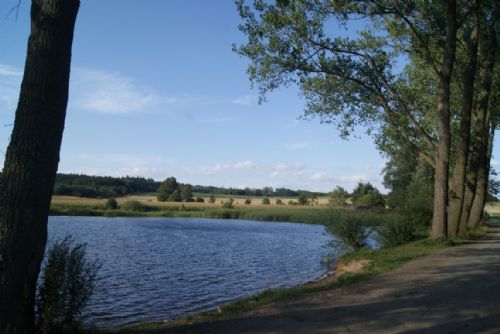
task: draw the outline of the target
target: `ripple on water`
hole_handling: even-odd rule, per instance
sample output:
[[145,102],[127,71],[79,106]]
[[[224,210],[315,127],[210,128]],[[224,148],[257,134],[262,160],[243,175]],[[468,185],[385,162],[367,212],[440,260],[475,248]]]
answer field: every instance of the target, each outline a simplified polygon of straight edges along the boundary
[[322,226],[284,223],[229,220],[178,218],[116,218],[94,217],[49,217],[49,241],[70,234],[78,241],[87,243],[90,257],[98,257],[103,264],[99,277],[98,285],[85,313],[85,319],[87,323],[107,328],[133,324],[142,321],[161,321],[214,308],[226,302],[252,295],[266,289],[300,284],[323,275],[326,270],[321,264],[321,260],[328,250],[325,246],[330,239]]

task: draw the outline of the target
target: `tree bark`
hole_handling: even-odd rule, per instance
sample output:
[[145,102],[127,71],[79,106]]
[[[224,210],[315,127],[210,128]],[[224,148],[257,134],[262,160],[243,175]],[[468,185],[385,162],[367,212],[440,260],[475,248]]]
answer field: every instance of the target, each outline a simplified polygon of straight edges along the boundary
[[464,229],[460,229],[460,220],[464,201],[466,170],[469,152],[471,125],[471,120],[476,72],[478,44],[477,38],[479,27],[479,18],[476,18],[476,24],[471,33],[468,43],[468,59],[466,67],[463,74],[463,94],[462,107],[460,115],[460,132],[456,154],[456,159],[454,171],[451,181],[448,218],[448,236],[453,237],[457,236]]
[[446,42],[442,64],[439,75],[437,118],[438,140],[436,154],[436,168],[434,188],[433,218],[432,221],[432,239],[447,238],[447,216],[448,194],[449,161],[450,149],[450,93],[451,77],[455,58],[457,25],[456,20],[456,0],[443,1],[442,1],[446,9]]
[[474,199],[471,208],[468,226],[472,228],[479,226],[483,220],[484,214],[484,208],[486,201],[488,189],[487,189],[489,177],[490,163],[493,145],[495,126],[496,125],[490,124],[490,128],[487,132],[487,137],[485,140],[484,150],[482,150],[482,155],[477,175],[477,184]]
[[11,140],[7,149],[3,172],[0,178],[0,334],[14,334],[34,333],[34,305],[37,279],[46,244],[48,211],[58,163],[67,105],[72,43],[75,22],[80,0],[33,0],[31,6],[31,29],[24,72]]
[[[490,158],[485,159],[488,153],[488,140],[489,134],[488,127],[490,122],[489,118],[489,108],[493,76],[496,54],[496,33],[493,27],[489,27],[482,30],[480,38],[479,57],[479,76],[478,99],[476,109],[474,113],[474,121],[472,147],[463,206],[460,228],[464,230],[468,226],[475,226],[475,222],[479,222],[482,215],[482,210],[478,213],[480,200],[476,201],[476,206],[473,213],[472,210],[473,204],[477,195],[485,191],[477,188],[487,188],[487,184],[479,186],[479,181],[480,175],[484,174],[485,162],[489,167]],[[485,182],[482,179],[481,183]]]

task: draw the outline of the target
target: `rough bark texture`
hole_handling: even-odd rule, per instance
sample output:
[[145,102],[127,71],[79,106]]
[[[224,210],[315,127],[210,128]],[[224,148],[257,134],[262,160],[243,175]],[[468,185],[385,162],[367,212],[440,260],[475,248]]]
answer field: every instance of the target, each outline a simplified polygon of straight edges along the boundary
[[466,67],[463,74],[463,92],[462,107],[460,115],[460,135],[458,139],[458,145],[456,153],[456,159],[454,171],[451,181],[450,197],[449,202],[448,225],[448,236],[453,237],[457,236],[464,229],[460,229],[460,220],[464,201],[465,185],[466,169],[469,151],[471,119],[476,71],[478,43],[477,39],[479,27],[477,24],[472,31],[468,45],[468,59]]
[[7,334],[33,333],[34,328],[34,304],[37,279],[45,247],[47,235],[47,218],[55,176],[57,169],[67,104],[72,42],[75,21],[79,6],[79,0],[33,0],[31,8],[31,32],[28,43],[28,49],[23,80],[10,143],[7,150],[3,172],[0,179],[0,333]]
[[484,207],[486,203],[488,189],[487,189],[489,178],[490,163],[493,145],[495,126],[491,124],[485,140],[486,145],[483,150],[477,174],[477,184],[474,199],[471,208],[468,226],[473,228],[478,226],[483,220]]
[[450,94],[451,76],[455,59],[457,22],[456,21],[456,1],[449,1],[443,1],[446,11],[446,25],[447,29],[446,36],[446,42],[439,79],[437,117],[438,139],[436,154],[436,164],[434,190],[433,219],[432,222],[432,238],[447,238],[447,216],[448,194],[449,161],[450,145]]
[[[488,141],[489,133],[488,129],[489,121],[489,116],[488,107],[489,107],[492,83],[492,76],[495,63],[496,53],[496,35],[494,29],[486,30],[482,33],[479,55],[479,88],[477,106],[474,112],[474,122],[471,154],[468,173],[460,226],[463,230],[467,226],[474,226],[476,222],[480,221],[480,216],[482,216],[482,210],[478,213],[478,202],[476,202],[476,208],[472,214],[472,208],[476,195],[481,193],[484,190],[478,189],[479,175],[485,173],[485,163],[489,166],[489,159],[485,160],[488,150]],[[486,187],[486,185],[480,187]]]

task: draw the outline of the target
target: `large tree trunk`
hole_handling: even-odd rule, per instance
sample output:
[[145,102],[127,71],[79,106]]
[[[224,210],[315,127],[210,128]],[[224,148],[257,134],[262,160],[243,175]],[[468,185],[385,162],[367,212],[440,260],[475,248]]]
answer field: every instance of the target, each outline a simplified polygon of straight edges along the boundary
[[491,124],[485,140],[486,145],[485,145],[481,159],[477,175],[477,184],[474,199],[471,208],[468,226],[473,228],[479,226],[483,220],[484,214],[484,207],[486,203],[488,189],[487,189],[489,178],[490,163],[493,145],[495,125]]
[[437,115],[438,140],[436,154],[436,167],[434,189],[433,220],[432,221],[432,238],[447,238],[447,216],[448,194],[449,161],[450,145],[450,94],[451,76],[455,58],[457,25],[456,22],[456,0],[442,1],[446,10],[446,25],[447,29],[446,38],[446,43],[439,78],[438,102]]
[[460,220],[464,201],[466,170],[469,152],[470,138],[471,119],[474,91],[474,86],[476,74],[477,57],[478,43],[477,39],[479,27],[479,18],[475,18],[477,23],[470,34],[470,38],[468,42],[468,59],[466,67],[463,74],[463,92],[462,107],[460,115],[460,132],[456,154],[456,159],[454,171],[451,181],[448,220],[448,236],[453,237],[457,236],[464,229],[460,229]]
[[[480,40],[481,42],[479,50],[479,86],[477,106],[474,115],[474,121],[472,147],[465,195],[460,226],[462,230],[469,226],[474,226],[481,220],[483,207],[479,210],[482,199],[475,199],[478,194],[482,194],[487,187],[487,183],[485,184],[484,178],[480,183],[480,178],[488,177],[487,172],[489,169],[490,158],[487,158],[488,154],[488,148],[489,134],[488,127],[490,122],[489,118],[489,108],[491,93],[494,67],[496,55],[496,34],[493,27],[483,29]],[[477,202],[473,213],[472,209],[474,201]]]
[[48,211],[57,168],[67,105],[72,42],[75,21],[79,6],[79,0],[33,0],[31,8],[31,32],[28,43],[28,49],[23,80],[10,143],[7,150],[3,172],[0,179],[0,333],[7,334],[33,333],[34,329],[34,304],[37,279],[46,244]]

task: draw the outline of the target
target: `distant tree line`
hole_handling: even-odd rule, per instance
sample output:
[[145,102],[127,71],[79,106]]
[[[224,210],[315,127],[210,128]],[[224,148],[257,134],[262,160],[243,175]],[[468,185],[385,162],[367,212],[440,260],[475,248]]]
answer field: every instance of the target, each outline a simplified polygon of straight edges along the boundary
[[[92,198],[103,198],[118,197],[138,193],[157,193],[162,183],[149,178],[125,176],[127,177],[94,176],[79,174],[62,174],[57,174],[54,189],[54,195],[61,195]],[[293,190],[285,188],[279,188],[265,187],[261,189],[255,188],[229,188],[212,186],[194,185],[178,183],[178,187],[179,192],[174,194],[180,200],[181,191],[184,186],[189,186],[191,193],[240,196],[275,197],[295,197],[304,194],[310,198],[328,195],[326,193],[305,191],[303,190]]]
[[147,193],[156,192],[160,183],[150,178],[134,177],[124,177],[94,176],[75,174],[57,174],[54,189],[54,195],[62,195],[82,197],[95,198],[117,197],[137,193]]

